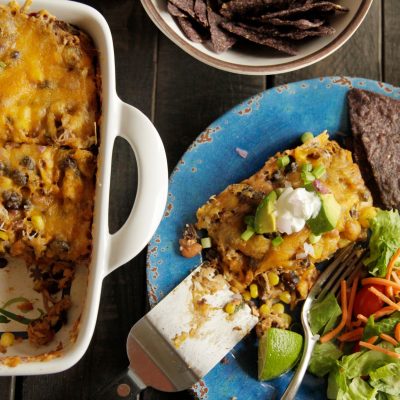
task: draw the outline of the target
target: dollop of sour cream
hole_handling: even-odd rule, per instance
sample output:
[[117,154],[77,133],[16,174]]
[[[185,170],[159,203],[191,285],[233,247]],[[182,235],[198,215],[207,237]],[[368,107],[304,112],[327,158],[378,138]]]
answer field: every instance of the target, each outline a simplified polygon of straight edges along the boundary
[[299,231],[303,229],[307,220],[317,216],[321,207],[321,200],[315,192],[310,192],[303,188],[298,188],[294,189],[291,187],[286,187],[277,200],[276,205],[276,220],[277,230],[281,233],[291,234]]

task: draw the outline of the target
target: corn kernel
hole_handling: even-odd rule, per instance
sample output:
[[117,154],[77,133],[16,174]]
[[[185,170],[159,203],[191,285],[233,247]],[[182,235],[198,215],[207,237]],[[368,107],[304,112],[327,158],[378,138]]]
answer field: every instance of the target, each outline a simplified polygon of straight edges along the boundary
[[364,228],[368,228],[369,226],[370,220],[374,218],[375,217],[377,212],[375,207],[370,206],[372,207],[367,207],[361,210],[360,212],[359,221],[362,227]]
[[7,189],[11,189],[13,185],[13,183],[12,179],[9,178],[4,176],[0,176],[0,187],[5,190]]
[[8,233],[4,231],[0,231],[0,239],[4,241],[8,241],[9,237]]
[[276,314],[283,314],[285,309],[283,304],[281,303],[277,303],[275,304],[271,307],[271,311]]
[[250,292],[246,291],[242,294],[243,299],[246,301],[250,301],[251,299],[251,297]]
[[284,303],[289,304],[291,301],[291,296],[289,292],[287,291],[284,292],[279,295],[279,299]]
[[225,312],[228,314],[232,315],[236,310],[236,306],[232,303],[227,303],[224,308]]
[[39,231],[39,232],[44,230],[45,225],[43,217],[39,215],[33,215],[31,218],[32,223],[35,229],[35,230]]
[[265,316],[269,314],[270,312],[270,307],[266,304],[262,304],[259,309],[260,314],[263,316]]
[[255,284],[251,284],[250,287],[250,292],[251,298],[258,298],[259,293],[258,292],[258,286]]
[[292,318],[289,314],[285,313],[284,312],[281,316],[281,317],[286,324],[287,322],[287,324],[289,327],[292,322]]
[[4,347],[8,347],[13,345],[14,344],[14,340],[15,338],[13,333],[9,332],[6,332],[2,334],[0,338],[0,345]]
[[276,273],[272,272],[268,272],[267,277],[268,277],[268,281],[270,285],[275,286],[279,283],[279,277]]
[[321,245],[317,244],[313,246],[314,250],[314,257],[312,258],[317,259],[321,258],[323,251],[323,247]]

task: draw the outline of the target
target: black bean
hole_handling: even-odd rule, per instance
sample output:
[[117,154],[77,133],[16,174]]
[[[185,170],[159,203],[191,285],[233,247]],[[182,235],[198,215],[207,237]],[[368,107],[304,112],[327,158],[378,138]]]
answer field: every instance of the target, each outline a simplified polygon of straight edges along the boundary
[[284,169],[285,173],[289,173],[297,171],[298,165],[294,158],[295,157],[289,156],[290,162]]
[[29,210],[32,206],[32,202],[28,199],[24,199],[23,204],[22,202],[22,206],[23,210]]
[[72,158],[70,157],[66,157],[65,159],[61,161],[60,166],[60,167],[64,169],[69,168],[74,169],[72,170],[76,170],[78,169],[76,161]]
[[20,57],[20,52],[18,51],[15,51],[11,52],[11,58],[14,59],[19,59]]
[[70,248],[70,246],[68,242],[63,240],[55,239],[50,244],[50,249],[57,254],[62,253],[68,252]]
[[5,268],[8,264],[8,263],[7,259],[3,258],[0,258],[0,269]]
[[28,182],[28,176],[24,173],[18,170],[12,170],[10,174],[11,179],[15,182],[14,183],[20,186],[25,186]]
[[6,209],[16,210],[20,208],[22,201],[22,197],[18,192],[10,191],[4,191],[2,195],[4,201],[4,205]]
[[291,272],[286,272],[281,275],[281,279],[286,289],[290,290],[288,291],[294,291],[296,288],[297,283],[298,285],[299,279],[299,278],[296,272],[294,271],[289,271]]
[[279,170],[278,170],[272,175],[272,179],[270,179],[274,182],[279,181],[283,179],[283,175],[281,171]]
[[28,156],[25,156],[21,159],[20,164],[21,165],[26,168],[30,170],[33,170],[35,167],[35,162],[32,158]]
[[198,239],[198,237],[197,232],[193,224],[186,224],[184,228],[182,238],[188,240],[192,240],[197,241]]

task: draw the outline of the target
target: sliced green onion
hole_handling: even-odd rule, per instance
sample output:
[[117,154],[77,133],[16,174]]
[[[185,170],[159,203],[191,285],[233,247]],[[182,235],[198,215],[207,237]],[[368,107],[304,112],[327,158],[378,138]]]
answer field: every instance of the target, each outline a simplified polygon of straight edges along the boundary
[[277,159],[277,164],[279,168],[283,168],[287,166],[290,162],[290,160],[289,156],[286,155]]
[[310,244],[314,244],[320,241],[321,237],[321,235],[316,235],[312,233],[309,236],[309,240]]
[[310,172],[302,172],[301,175],[301,177],[303,181],[304,185],[306,185],[310,183],[315,180],[315,176]]
[[253,228],[249,226],[248,226],[246,230],[241,234],[241,239],[245,241],[247,241],[253,236],[255,232]]
[[313,169],[312,174],[318,179],[323,176],[326,172],[326,170],[324,166],[323,165],[319,165]]
[[206,237],[201,239],[201,244],[203,249],[211,248],[212,246],[211,242],[211,238],[210,237]]
[[313,133],[309,132],[306,132],[302,134],[301,139],[302,143],[306,143],[314,138],[314,137]]
[[283,242],[283,238],[280,236],[278,236],[274,238],[271,242],[273,246],[273,247],[277,247],[278,246]]
[[1,61],[0,62],[0,68],[4,68],[3,69],[7,66],[7,64]]
[[244,221],[248,226],[253,227],[254,225],[254,223],[255,217],[251,215],[247,215],[246,217],[245,215]]
[[304,187],[308,192],[314,192],[316,191],[314,186],[312,182],[305,184]]
[[311,172],[313,168],[312,165],[313,164],[308,163],[306,163],[302,165],[302,172]]

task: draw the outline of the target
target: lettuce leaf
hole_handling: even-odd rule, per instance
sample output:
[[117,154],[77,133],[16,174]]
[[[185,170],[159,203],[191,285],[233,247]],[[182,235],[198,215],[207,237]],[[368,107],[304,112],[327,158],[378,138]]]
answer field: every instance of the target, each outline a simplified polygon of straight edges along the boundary
[[372,232],[369,243],[370,253],[369,257],[364,260],[364,264],[368,267],[370,274],[381,277],[386,275],[387,266],[393,254],[400,246],[400,216],[397,210],[385,211],[379,209],[376,215],[371,221],[370,226]]
[[331,342],[322,343],[317,343],[314,349],[309,366],[309,371],[313,374],[319,377],[322,377],[330,372],[336,366],[336,362],[343,354],[341,350],[337,346]]
[[329,325],[331,330],[334,325],[338,316],[340,316],[342,313],[341,309],[333,293],[329,293],[322,301],[315,302],[310,310],[309,319],[311,330],[314,334],[319,333],[324,327]]
[[352,380],[345,391],[340,388],[338,392],[337,399],[340,400],[361,400],[359,399],[368,400],[375,400],[378,392],[376,388],[371,387],[368,383],[361,378],[357,377]]
[[[361,351],[363,352],[358,352],[342,357],[343,358],[337,362],[342,372],[348,379],[352,379],[358,377],[362,377],[369,376],[371,372],[376,370],[388,364],[392,363],[400,363],[400,359],[398,362],[392,357],[383,353],[374,351]],[[388,346],[386,345],[381,347],[389,347],[393,352],[393,345]]]
[[371,386],[381,391],[394,396],[400,396],[400,378],[399,380],[400,372],[400,363],[391,363],[381,367],[374,371],[371,371],[370,376],[370,382]]
[[385,333],[391,335],[394,333],[395,326],[400,322],[400,311],[396,311],[389,317],[383,319],[379,321],[375,322],[373,316],[370,316],[366,325],[364,329],[363,336],[363,340],[367,340],[374,336],[378,336],[382,333]]

